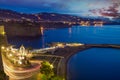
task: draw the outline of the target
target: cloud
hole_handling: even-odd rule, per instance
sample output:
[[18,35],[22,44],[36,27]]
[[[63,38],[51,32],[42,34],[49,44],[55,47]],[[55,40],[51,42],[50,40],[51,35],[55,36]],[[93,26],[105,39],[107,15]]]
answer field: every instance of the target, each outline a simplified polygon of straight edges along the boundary
[[[120,0],[98,0],[100,1],[96,0],[0,0],[0,7],[4,7],[2,8],[6,7],[10,9],[10,8],[14,10],[14,9],[15,7],[16,9],[15,8],[16,11],[27,12],[54,12],[67,13],[82,14],[89,14],[88,10],[93,13],[98,15],[111,16],[117,16],[113,13],[118,13],[118,9],[115,8],[118,8],[119,5],[117,4],[111,4],[113,5],[108,7],[108,5],[111,1],[115,3],[118,3],[115,1],[119,1],[120,3]],[[105,8],[102,8],[103,7]]]
[[119,17],[119,11],[120,3],[119,2],[115,3],[117,2],[113,2],[111,6],[107,6],[109,7],[107,8],[96,9],[88,10],[94,14],[96,14],[100,16],[111,17]]
[[[18,8],[17,12],[18,11],[22,10],[20,11],[25,12],[27,8],[28,10],[29,8],[30,13],[31,12],[37,12],[37,9],[40,13],[40,11],[47,12],[51,11],[52,12],[61,12],[59,11],[63,12],[61,11],[67,11],[68,10],[68,6],[66,4],[65,0],[0,0],[0,7],[4,6],[7,7],[5,6],[12,8],[13,10],[14,7]],[[31,11],[30,10],[31,8]]]

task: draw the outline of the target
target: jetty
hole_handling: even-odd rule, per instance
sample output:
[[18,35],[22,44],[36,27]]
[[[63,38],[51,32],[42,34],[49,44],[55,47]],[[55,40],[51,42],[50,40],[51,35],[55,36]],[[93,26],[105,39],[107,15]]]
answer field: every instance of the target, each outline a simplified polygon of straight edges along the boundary
[[67,64],[67,61],[69,61],[69,58],[73,55],[77,54],[77,53],[87,49],[94,48],[111,48],[120,49],[120,44],[86,44],[77,43],[73,43],[69,44],[61,45],[61,47],[57,48],[55,52],[53,52],[55,53],[51,55],[55,55],[60,56],[65,58]]

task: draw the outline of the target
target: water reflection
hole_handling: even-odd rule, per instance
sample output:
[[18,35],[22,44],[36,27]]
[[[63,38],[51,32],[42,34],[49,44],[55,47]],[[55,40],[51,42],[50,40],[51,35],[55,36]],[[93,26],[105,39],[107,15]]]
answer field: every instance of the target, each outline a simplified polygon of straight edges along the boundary
[[10,44],[16,45],[20,45],[22,44],[28,46],[32,46],[34,48],[40,48],[45,47],[47,43],[56,42],[78,42],[88,44],[120,44],[120,29],[119,25],[105,25],[107,26],[100,27],[96,27],[92,26],[88,27],[78,26],[74,26],[69,28],[53,29],[46,30],[42,29],[42,33],[43,35],[41,37],[37,38],[27,38],[29,39],[23,38],[14,38],[8,39]]
[[42,38],[42,48],[45,48],[45,40],[43,35]]
[[44,27],[40,27],[40,31],[43,36],[44,34]]
[[69,37],[71,37],[72,32],[72,28],[70,26],[68,29]]

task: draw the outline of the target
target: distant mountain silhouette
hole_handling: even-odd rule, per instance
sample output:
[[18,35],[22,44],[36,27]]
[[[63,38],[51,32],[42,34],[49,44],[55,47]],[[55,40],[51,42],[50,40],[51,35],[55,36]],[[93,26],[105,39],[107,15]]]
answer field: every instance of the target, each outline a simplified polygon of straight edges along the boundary
[[120,18],[111,20],[107,18],[99,17],[96,18],[92,17],[93,18],[89,17],[84,17],[80,16],[82,17],[78,16],[70,15],[66,14],[52,13],[38,13],[32,14],[20,13],[15,11],[4,9],[0,9],[0,20],[6,20],[4,19],[13,20],[19,21],[20,20],[36,21],[64,21],[75,22],[79,22],[83,20],[84,21],[103,21],[107,23],[115,23],[113,22],[118,23],[120,23]]

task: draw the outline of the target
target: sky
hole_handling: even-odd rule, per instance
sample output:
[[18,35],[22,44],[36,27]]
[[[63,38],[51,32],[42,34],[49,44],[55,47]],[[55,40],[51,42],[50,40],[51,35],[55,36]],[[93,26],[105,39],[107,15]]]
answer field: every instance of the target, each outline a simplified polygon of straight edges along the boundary
[[114,17],[120,17],[120,0],[0,0],[0,8],[10,9],[18,12],[28,13],[32,13],[47,12],[58,13],[71,14],[81,16],[81,15],[84,16],[97,16]]

